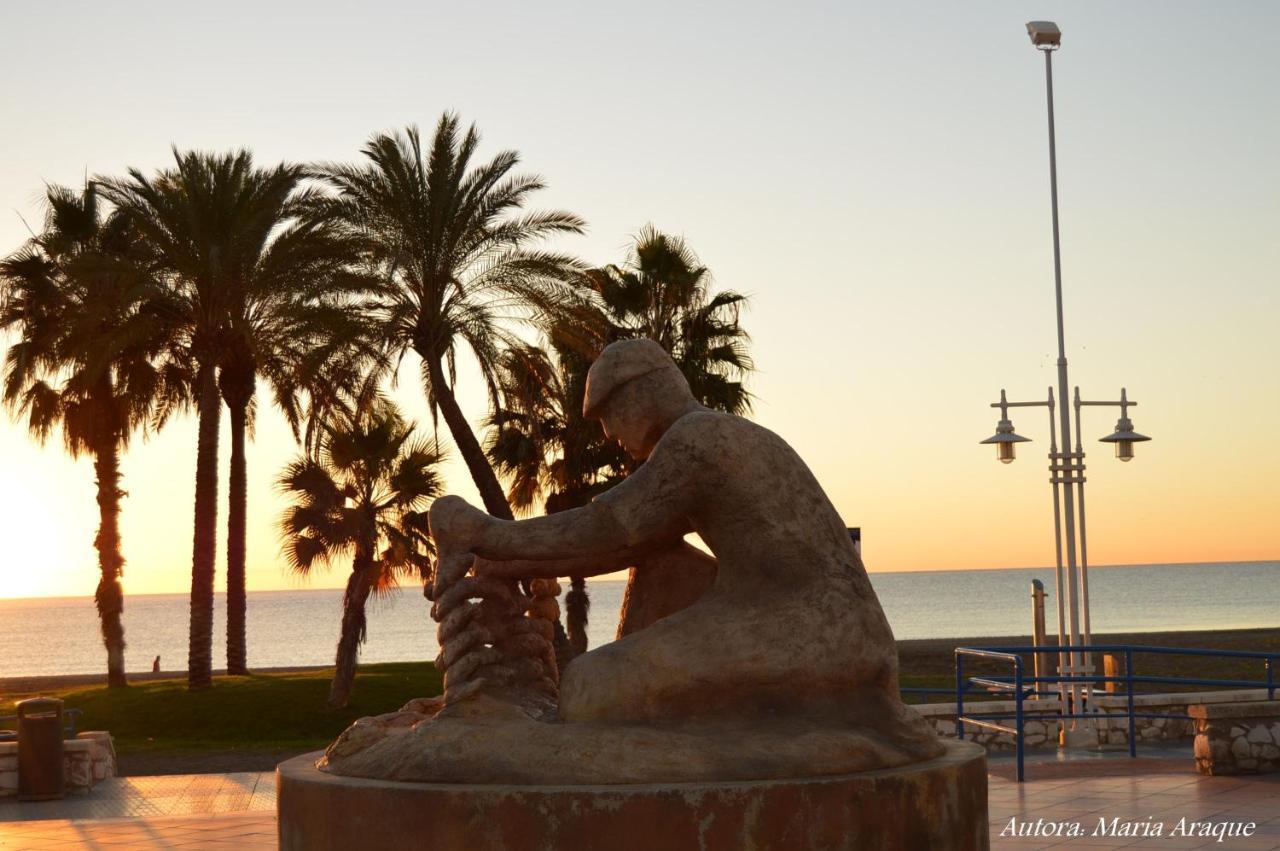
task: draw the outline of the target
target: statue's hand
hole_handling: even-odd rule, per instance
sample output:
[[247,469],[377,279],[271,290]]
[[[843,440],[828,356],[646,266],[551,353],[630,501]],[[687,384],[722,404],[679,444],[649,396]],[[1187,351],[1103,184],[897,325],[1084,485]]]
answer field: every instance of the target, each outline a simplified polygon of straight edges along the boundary
[[443,552],[438,556],[433,577],[425,592],[426,599],[437,602],[447,590],[467,575],[471,568],[474,557],[464,552]]
[[468,573],[474,559],[470,552],[482,541],[484,529],[493,520],[488,515],[471,506],[462,498],[455,496],[446,496],[434,501],[429,511],[429,529],[436,546],[438,559],[434,580],[427,597],[436,601],[452,585]]
[[470,552],[482,542],[485,531],[494,519],[484,512],[472,506],[459,496],[446,496],[434,501],[429,512],[429,523],[431,534],[440,552]]

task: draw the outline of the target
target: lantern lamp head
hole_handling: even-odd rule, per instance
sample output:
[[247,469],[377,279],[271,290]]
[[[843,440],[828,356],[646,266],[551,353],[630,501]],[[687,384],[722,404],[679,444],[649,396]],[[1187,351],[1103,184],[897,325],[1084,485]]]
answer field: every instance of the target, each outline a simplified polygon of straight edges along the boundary
[[1011,421],[1007,419],[1000,419],[998,423],[996,432],[992,437],[982,440],[979,444],[995,444],[997,453],[997,459],[1002,463],[1007,464],[1012,462],[1016,456],[1016,444],[1022,442],[1029,442],[1029,439],[1015,433]]
[[1115,433],[1100,438],[1100,442],[1115,444],[1115,455],[1121,462],[1129,462],[1134,456],[1134,444],[1138,442],[1149,441],[1150,437],[1134,432],[1131,420],[1123,415],[1117,422]]

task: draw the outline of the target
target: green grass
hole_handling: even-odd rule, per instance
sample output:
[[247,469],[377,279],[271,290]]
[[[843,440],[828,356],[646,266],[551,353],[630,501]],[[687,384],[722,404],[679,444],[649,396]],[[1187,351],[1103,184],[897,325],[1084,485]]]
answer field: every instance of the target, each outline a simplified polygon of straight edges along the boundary
[[[185,679],[143,681],[122,689],[109,689],[104,686],[77,686],[40,693],[62,698],[68,708],[79,708],[83,712],[77,729],[110,730],[119,754],[181,755],[244,750],[273,750],[323,748],[358,717],[395,711],[412,698],[440,694],[441,676],[430,663],[393,663],[360,666],[348,708],[332,711],[326,704],[332,670],[216,677],[211,690],[188,692]],[[6,695],[0,705],[0,715],[12,715],[16,701],[30,695]]]
[[[1140,676],[1248,681],[1261,688],[1267,671],[1261,659],[1142,653],[1134,654],[1134,674]],[[1174,632],[1155,634],[1119,634],[1094,636],[1094,644],[1106,644],[1184,648],[1207,648],[1280,654],[1280,629],[1245,629],[1213,632]],[[1004,638],[958,642],[954,640],[914,640],[899,643],[900,668],[903,672],[901,685],[954,690],[954,646],[960,642],[968,646],[1025,646],[1030,639]],[[1135,683],[1135,693],[1215,691],[1238,687],[1209,685],[1204,686],[1176,683]],[[1010,676],[1013,670],[1008,663],[970,658],[964,664],[968,676]],[[965,700],[1008,699],[1006,695],[988,695],[980,691],[972,691]],[[950,702],[954,697],[932,696],[926,699],[909,696],[908,702]],[[1033,668],[1030,656],[1024,654],[1024,670],[1030,672]],[[1116,693],[1125,694],[1124,684],[1116,684]],[[1095,663],[1101,668],[1100,653]]]
[[926,688],[940,690],[943,694],[903,694],[903,701],[910,704],[920,703],[947,702],[954,700],[955,681],[953,675],[943,674],[934,674],[920,675],[900,673],[900,688]]
[[[192,756],[218,752],[321,749],[329,744],[356,718],[394,711],[412,698],[441,694],[441,674],[429,663],[391,663],[360,666],[350,704],[344,710],[330,710],[326,704],[332,669],[215,678],[213,688],[198,692],[187,691],[185,679],[152,680],[133,684],[124,689],[109,689],[104,686],[78,686],[39,692],[44,696],[63,698],[67,707],[83,710],[77,728],[109,730],[120,754],[167,756]],[[953,688],[954,680],[946,675],[903,676],[902,686]],[[13,693],[0,701],[0,715],[13,715],[15,702],[31,695]]]
[[[183,679],[142,681],[121,690],[85,684],[44,692],[84,711],[78,728],[110,730],[120,754],[176,756],[247,751],[305,750],[323,748],[356,718],[394,711],[412,698],[440,694],[441,676],[429,662],[361,665],[349,707],[333,711],[325,705],[332,669],[216,678],[212,690],[189,692]],[[901,686],[938,688],[950,692],[954,687],[954,640],[901,642]],[[1100,636],[1095,640],[1129,644],[1155,644],[1280,651],[1280,630],[1244,630],[1216,633]],[[1146,655],[1134,665],[1139,673],[1164,676],[1256,679],[1264,675],[1261,663],[1253,661]],[[8,694],[0,698],[0,715],[14,714],[13,704],[28,694]],[[967,666],[969,673],[1008,673],[1007,666],[987,666],[977,662]],[[1146,686],[1141,691],[1192,691],[1191,686]],[[1021,643],[1015,639],[991,639],[972,644]],[[938,695],[926,699],[948,702],[951,698]],[[974,694],[968,699],[980,699],[986,695]],[[912,696],[910,702],[927,700]]]

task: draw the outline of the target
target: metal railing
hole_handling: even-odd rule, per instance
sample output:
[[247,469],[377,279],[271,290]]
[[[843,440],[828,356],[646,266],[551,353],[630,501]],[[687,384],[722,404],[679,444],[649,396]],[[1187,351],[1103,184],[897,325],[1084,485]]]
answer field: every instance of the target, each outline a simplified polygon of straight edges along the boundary
[[[1129,756],[1137,757],[1136,719],[1159,719],[1190,720],[1187,714],[1135,712],[1134,698],[1144,693],[1135,692],[1135,683],[1198,687],[1245,688],[1266,688],[1268,700],[1275,700],[1277,687],[1276,664],[1280,654],[1264,652],[1120,645],[1052,646],[981,647],[958,647],[955,651],[956,736],[963,740],[965,724],[1012,735],[1015,745],[1017,782],[1024,780],[1024,701],[1034,696],[1059,695],[1059,689],[1045,690],[1042,685],[1085,687],[1078,712],[1068,692],[1062,692],[1068,699],[1059,702],[1057,713],[1037,713],[1037,718],[1049,721],[1117,719],[1117,714],[1101,714],[1095,705],[1090,707],[1093,687],[1124,683]],[[1134,654],[1175,655],[1218,658],[1254,659],[1262,662],[1265,676],[1260,680],[1155,676],[1140,676],[1135,671]],[[1068,653],[1099,653],[1124,654],[1124,676],[1065,675],[1025,676],[1022,654],[1064,654]],[[976,685],[989,693],[1010,695],[1015,703],[1014,714],[998,712],[964,713],[965,695]],[[1012,665],[1012,674],[1003,676],[964,676],[965,658],[989,659]],[[999,723],[1013,719],[1013,726]]]

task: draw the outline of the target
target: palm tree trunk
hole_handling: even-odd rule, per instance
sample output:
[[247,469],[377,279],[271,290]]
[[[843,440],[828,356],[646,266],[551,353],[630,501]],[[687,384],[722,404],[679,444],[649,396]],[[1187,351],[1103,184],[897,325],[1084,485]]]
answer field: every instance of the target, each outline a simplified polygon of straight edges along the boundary
[[454,442],[463,458],[483,501],[485,508],[492,516],[508,520],[515,519],[502,488],[479,442],[458,405],[452,389],[447,383],[439,360],[425,357],[428,368],[429,378],[436,402],[444,418]]
[[[451,387],[446,383],[439,359],[424,357],[435,398],[456,445],[464,460],[489,514],[500,519],[513,520],[514,515],[494,471],[457,402]],[[559,660],[565,663],[574,656],[563,625],[558,618],[554,623],[553,645]],[[525,593],[529,592],[527,582],[521,582]]]
[[354,681],[360,645],[364,642],[367,625],[365,607],[371,591],[370,576],[372,565],[365,558],[357,558],[344,595],[342,621],[335,663],[335,671],[327,704],[332,708],[342,708],[347,705]]
[[221,402],[212,366],[201,366],[197,380],[198,406],[198,436],[193,544],[192,586],[190,604],[188,688],[194,690],[212,686],[212,641],[217,519],[217,463]]
[[[514,515],[493,469],[458,404],[451,388],[446,382],[439,360],[426,357],[429,376],[437,404],[444,418],[456,445],[464,460],[489,514],[500,519],[513,520]],[[574,656],[562,622],[558,618],[554,622],[553,646],[559,663],[566,664]],[[520,584],[526,594],[530,592],[526,581]]]
[[120,474],[119,469],[118,444],[112,440],[95,453],[95,470],[97,478],[97,499],[100,515],[100,525],[95,540],[101,575],[95,594],[95,601],[100,618],[101,630],[107,654],[108,687],[127,686],[124,663],[123,592],[120,580],[124,564],[119,531],[120,500],[123,494],[119,487]]
[[590,601],[584,577],[571,577],[570,590],[566,597],[566,617],[568,641],[574,658],[586,652],[588,648],[587,630],[589,617]]
[[245,406],[236,406],[230,410],[231,443],[227,553],[227,673],[234,675],[247,675],[246,640],[246,544],[247,480],[245,446],[247,410]]

